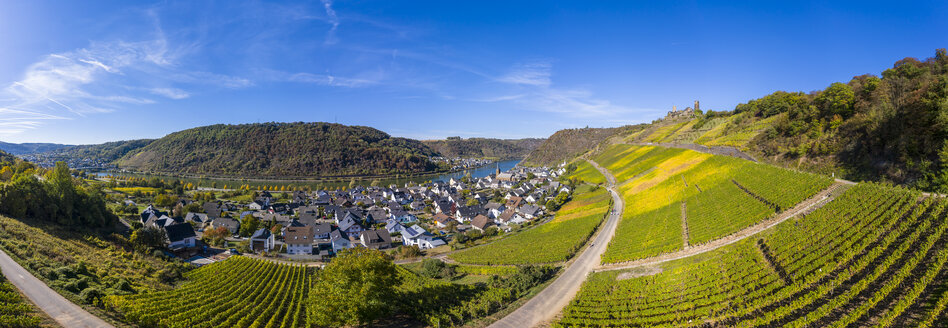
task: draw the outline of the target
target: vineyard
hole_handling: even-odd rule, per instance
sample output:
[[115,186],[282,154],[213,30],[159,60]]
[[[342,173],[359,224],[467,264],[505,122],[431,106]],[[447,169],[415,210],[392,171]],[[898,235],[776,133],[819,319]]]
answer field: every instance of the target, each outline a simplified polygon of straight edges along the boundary
[[[620,184],[620,191],[627,202],[615,236],[603,257],[605,263],[625,262],[680,250],[686,237],[690,246],[721,238],[769,218],[779,211],[791,207],[832,184],[832,179],[811,174],[801,173],[730,157],[705,154],[689,150],[644,146],[614,145],[598,157],[609,170],[632,178]],[[683,235],[683,221],[687,222],[687,236]]]
[[716,326],[739,327],[775,326],[847,327],[884,326],[942,327],[947,324],[944,310],[948,302],[948,267],[947,200],[940,198],[924,198],[919,193],[883,185],[861,184],[851,188],[833,201],[806,216],[788,220],[756,236],[705,254],[663,264],[661,274],[617,280],[621,272],[613,271],[591,274],[578,295],[565,310],[557,326],[567,327],[670,326]]
[[573,162],[576,166],[575,170],[564,176],[565,179],[571,179],[575,178],[580,180],[580,181],[592,184],[600,184],[605,183],[605,177],[594,167],[585,160],[578,160]]
[[175,290],[126,296],[111,296],[106,299],[106,303],[121,313],[127,321],[146,327],[306,327],[305,302],[311,284],[312,272],[307,267],[285,265],[239,257],[232,257],[227,260],[202,267],[187,274],[189,282]]
[[481,246],[467,249],[450,254],[451,258],[461,263],[498,265],[499,264],[525,264],[548,263],[565,261],[572,257],[586,242],[603,220],[611,205],[611,198],[605,189],[600,187],[592,191],[589,185],[577,188],[574,197],[559,210],[552,221],[503,239]]
[[33,307],[21,297],[17,289],[10,283],[6,279],[1,273],[0,276],[0,327],[20,328],[39,327],[42,321],[40,318],[33,315]]

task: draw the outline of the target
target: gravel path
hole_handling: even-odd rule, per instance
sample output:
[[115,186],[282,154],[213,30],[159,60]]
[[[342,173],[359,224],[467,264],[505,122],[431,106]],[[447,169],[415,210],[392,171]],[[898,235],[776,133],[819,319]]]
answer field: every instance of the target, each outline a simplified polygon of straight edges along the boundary
[[93,327],[98,328],[106,328],[114,326],[93,315],[68,300],[31,274],[4,252],[0,250],[0,268],[9,281],[33,302],[39,308],[64,327],[77,328]]
[[497,328],[521,328],[534,327],[548,322],[558,315],[561,311],[575,296],[589,273],[599,265],[601,257],[614,234],[624,205],[623,201],[615,189],[615,178],[606,170],[593,161],[587,159],[587,161],[599,170],[607,179],[607,188],[613,196],[613,209],[610,213],[606,222],[593,238],[591,243],[551,284],[518,309],[489,326]]

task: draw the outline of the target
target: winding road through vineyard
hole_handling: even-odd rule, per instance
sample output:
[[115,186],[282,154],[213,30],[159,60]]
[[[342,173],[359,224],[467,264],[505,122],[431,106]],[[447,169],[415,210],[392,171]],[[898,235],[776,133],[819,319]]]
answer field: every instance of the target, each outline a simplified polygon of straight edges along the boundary
[[516,328],[533,327],[552,320],[569,303],[578,292],[589,273],[599,266],[600,258],[614,234],[624,206],[623,200],[615,189],[616,183],[614,176],[607,170],[594,161],[586,159],[590,163],[606,177],[607,187],[613,198],[613,208],[606,222],[597,233],[592,242],[565,270],[556,280],[518,309],[494,323],[489,327],[502,328]]

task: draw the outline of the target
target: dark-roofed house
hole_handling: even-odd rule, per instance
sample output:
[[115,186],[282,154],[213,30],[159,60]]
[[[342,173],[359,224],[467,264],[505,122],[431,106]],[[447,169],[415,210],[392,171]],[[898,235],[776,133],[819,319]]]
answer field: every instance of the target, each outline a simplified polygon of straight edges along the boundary
[[492,220],[486,216],[482,215],[478,215],[472,220],[471,225],[475,230],[483,231],[489,227],[494,225]]
[[313,250],[313,244],[314,236],[313,227],[309,226],[304,226],[300,227],[290,227],[286,228],[286,232],[284,238],[284,242],[287,246],[287,253],[292,255],[303,254],[311,255]]
[[538,206],[532,205],[525,205],[520,208],[519,207],[518,213],[522,214],[526,219],[532,219],[540,215],[541,213],[540,209]]
[[217,202],[205,202],[202,206],[202,207],[206,214],[212,218],[217,218],[221,216],[222,208],[221,209],[221,204]]
[[349,235],[353,235],[354,236],[360,234],[365,229],[350,216],[346,216],[343,220],[339,221],[338,224],[339,229]]
[[391,237],[387,230],[368,230],[362,232],[360,236],[360,240],[362,245],[367,248],[376,249],[383,249],[390,248],[392,243]]
[[185,217],[185,222],[194,222],[199,225],[201,225],[209,221],[209,218],[207,214],[202,213],[190,212]]
[[330,234],[332,231],[332,226],[328,223],[320,223],[312,225],[314,232],[314,238],[321,239],[326,239],[330,238]]
[[332,247],[334,253],[337,253],[345,249],[352,248],[352,244],[347,235],[343,232],[339,230],[334,230],[330,235],[330,240]]
[[458,220],[463,222],[471,220],[482,212],[482,208],[479,206],[464,206],[462,207],[457,207],[457,212],[456,210],[455,216]]
[[272,250],[274,246],[275,242],[273,234],[267,229],[262,228],[258,230],[251,236],[250,245],[251,250],[258,252],[268,252]]
[[187,223],[180,223],[167,226],[164,227],[169,244],[168,248],[173,250],[175,249],[196,247],[196,235],[192,226]]
[[240,226],[240,221],[230,218],[217,218],[210,223],[213,228],[224,227],[232,234],[238,233]]

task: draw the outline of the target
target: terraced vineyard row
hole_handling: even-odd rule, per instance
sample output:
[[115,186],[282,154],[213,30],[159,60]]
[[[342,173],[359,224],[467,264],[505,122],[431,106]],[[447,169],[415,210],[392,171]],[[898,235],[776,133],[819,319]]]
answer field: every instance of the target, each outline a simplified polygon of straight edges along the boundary
[[851,188],[835,200],[805,217],[789,220],[759,235],[705,254],[664,264],[661,274],[616,281],[621,272],[604,272],[591,275],[578,295],[564,311],[564,315],[557,327],[699,326],[705,325],[735,327],[780,326],[844,327],[851,326],[944,326],[948,294],[945,283],[948,272],[947,200],[940,198],[921,198],[919,193],[883,185],[861,184]]
[[306,267],[277,264],[271,262],[250,259],[238,256],[203,267],[187,274],[190,282],[176,290],[127,296],[111,296],[106,299],[107,303],[124,315],[127,321],[146,327],[306,327],[304,304],[311,285],[312,272]]
[[758,222],[774,214],[774,209],[767,206],[743,192],[733,184],[721,183],[709,189],[699,193],[687,199],[687,216],[690,234],[689,238],[690,244],[701,244],[722,237]]
[[[648,171],[621,185],[621,191],[627,203],[615,236],[603,258],[603,262],[610,263],[629,261],[679,250],[682,246],[682,217],[671,208],[686,202],[689,244],[695,245],[721,238],[771,217],[777,209],[789,208],[832,184],[832,179],[815,175],[796,172],[725,156],[715,156],[688,150],[646,146],[615,145],[598,157],[614,172]],[[745,187],[746,191],[738,187],[738,183]],[[646,171],[650,165],[654,170]]]
[[565,261],[572,257],[586,242],[603,220],[611,205],[611,198],[606,189],[599,187],[592,191],[588,185],[576,189],[576,195],[557,212],[554,220],[523,232],[485,245],[459,251],[450,255],[452,259],[462,263],[498,265],[496,264],[525,264],[548,263]]

